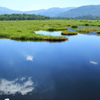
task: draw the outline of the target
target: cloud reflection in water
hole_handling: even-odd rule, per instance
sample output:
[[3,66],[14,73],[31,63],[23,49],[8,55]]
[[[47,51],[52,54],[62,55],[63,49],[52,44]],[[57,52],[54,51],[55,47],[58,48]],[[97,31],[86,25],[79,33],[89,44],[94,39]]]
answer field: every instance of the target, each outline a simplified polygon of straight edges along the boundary
[[91,61],[89,62],[92,64],[97,65],[98,63],[99,62]]
[[20,79],[18,79],[18,78],[12,81],[11,81],[4,79],[0,79],[0,94],[2,95],[3,94],[7,95],[12,94],[21,93],[22,95],[26,95],[28,93],[33,91],[34,90],[34,86],[32,85],[34,85],[30,77],[29,79],[28,77],[27,81],[25,77],[24,77]]
[[28,55],[26,58],[26,60],[33,61],[33,56]]

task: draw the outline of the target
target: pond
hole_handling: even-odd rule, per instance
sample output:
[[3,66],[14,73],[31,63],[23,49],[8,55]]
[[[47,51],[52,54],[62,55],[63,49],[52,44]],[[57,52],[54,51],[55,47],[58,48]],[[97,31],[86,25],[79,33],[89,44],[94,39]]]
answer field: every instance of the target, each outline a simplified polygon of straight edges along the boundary
[[68,36],[69,40],[64,42],[57,43],[41,42],[29,42],[31,41],[24,42],[16,41],[8,39],[0,39],[0,52],[1,50],[0,57],[0,100],[3,100],[8,98],[10,100],[100,100],[100,56],[99,54],[100,50],[100,46],[97,44],[100,43],[100,37],[94,33],[92,33],[96,35],[79,34],[74,36]]
[[[62,31],[57,31],[49,32],[51,31],[46,31],[38,30],[40,31],[35,31],[36,34],[41,34],[51,36],[63,36],[61,35]],[[78,29],[83,28],[96,28],[100,29],[100,27],[87,26],[78,26]],[[87,34],[88,35],[96,35],[100,36],[100,35],[96,34],[96,32],[92,31]],[[76,31],[76,28],[67,27],[68,30],[71,31]],[[67,37],[69,37],[68,35]]]

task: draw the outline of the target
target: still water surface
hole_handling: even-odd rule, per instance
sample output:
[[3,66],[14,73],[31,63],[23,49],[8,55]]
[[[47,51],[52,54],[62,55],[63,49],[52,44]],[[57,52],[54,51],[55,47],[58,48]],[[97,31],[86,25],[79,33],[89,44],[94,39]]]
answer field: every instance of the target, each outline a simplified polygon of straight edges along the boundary
[[59,43],[39,42],[22,42],[6,39],[0,39],[0,100],[4,100],[4,99],[8,98],[11,100],[100,100],[100,45],[99,47],[100,40],[100,36],[95,34],[95,32],[91,32],[88,34],[79,34],[75,36],[68,36],[69,40],[64,42]]

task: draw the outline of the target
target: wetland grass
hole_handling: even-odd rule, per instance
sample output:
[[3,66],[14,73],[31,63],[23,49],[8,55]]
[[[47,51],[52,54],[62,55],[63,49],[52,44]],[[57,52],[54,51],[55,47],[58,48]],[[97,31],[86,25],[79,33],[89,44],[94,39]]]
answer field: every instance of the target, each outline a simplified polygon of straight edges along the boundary
[[98,31],[100,29],[96,28],[79,28],[81,29],[77,29],[76,31],[82,33],[89,33],[89,31]]
[[77,35],[78,33],[77,32],[69,31],[62,31],[61,35]]
[[71,26],[71,28],[78,28],[78,26],[74,25],[75,26]]
[[[74,32],[67,31],[67,28],[65,27],[70,26],[75,28],[78,26],[99,26],[100,24],[100,22],[97,23],[95,20],[81,20],[83,21],[79,20],[19,20],[15,21],[0,21],[0,38],[6,38],[20,40],[38,40],[53,41],[60,41],[67,40],[68,38],[61,36],[49,36],[37,34],[36,35],[34,31],[40,30],[49,31],[62,31],[62,36],[63,34],[68,35],[75,35],[78,33]],[[98,29],[94,28],[83,28],[81,29],[75,29],[78,31],[76,32],[88,33],[90,31],[96,31],[99,35],[99,33]]]
[[57,31],[68,30],[67,28],[61,27],[57,27],[53,28],[49,28],[45,30],[47,31]]
[[[32,40],[30,41],[35,40],[39,40],[43,41],[41,40],[46,41],[56,41],[54,42],[59,41],[69,40],[68,39],[68,38],[60,36],[48,36],[39,34],[35,34],[35,32],[34,31],[42,29],[41,26],[43,24],[40,23],[39,25],[34,23],[35,22],[39,22],[37,21],[31,21],[33,22],[29,21],[31,23],[28,23],[28,21],[4,21],[2,26],[4,27],[1,27],[0,25],[0,37],[5,38],[7,38],[17,40]],[[49,27],[45,28],[46,29]],[[30,24],[32,25],[29,25]]]
[[100,35],[100,29],[95,32]]

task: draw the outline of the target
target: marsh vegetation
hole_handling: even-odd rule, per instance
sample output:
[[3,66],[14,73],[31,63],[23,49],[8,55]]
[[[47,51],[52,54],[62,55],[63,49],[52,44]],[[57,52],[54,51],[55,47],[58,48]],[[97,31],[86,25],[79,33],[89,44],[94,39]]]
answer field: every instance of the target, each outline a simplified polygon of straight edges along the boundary
[[62,33],[60,34],[65,35],[77,35],[78,33],[77,32],[69,31],[62,31]]
[[[11,100],[42,100],[40,99],[47,100],[69,100],[69,98],[71,98],[70,100],[76,100],[74,99],[80,100],[82,99],[87,100],[87,96],[88,96],[89,100],[91,100],[91,96],[95,97],[95,96],[100,99],[99,89],[100,85],[100,58],[99,53],[100,49],[99,45],[97,45],[100,41],[100,35],[98,35],[100,31],[100,27],[97,27],[100,23],[95,21],[95,20],[64,20],[26,20],[22,21],[0,21],[0,37],[3,38],[8,38],[6,39],[0,39],[0,48],[1,52],[0,61],[0,81],[0,87],[1,85],[0,91],[1,97],[0,95],[1,100],[5,100],[3,99],[8,98]],[[61,38],[65,40],[66,38],[70,40],[68,41],[52,43],[51,42],[51,41],[55,42],[55,41],[59,41]],[[90,32],[82,35],[79,31],[79,30],[85,30]],[[61,33],[69,34],[67,36],[65,35],[62,37]],[[73,28],[70,26],[78,26],[77,28]],[[86,26],[87,23],[90,26]],[[72,35],[74,33],[77,35]],[[46,41],[50,41],[50,42],[51,43],[47,42]],[[41,41],[45,41],[45,42],[41,42]],[[14,42],[13,40],[10,39],[14,39]],[[95,33],[97,32],[98,34]],[[21,41],[23,40],[24,42]],[[31,40],[32,42],[29,41]]]
[[[0,36],[1,38],[5,38],[20,40],[32,40],[30,41],[34,40],[49,41],[63,41],[68,40],[68,38],[64,36],[49,36],[40,34],[36,34],[35,31],[43,30],[44,31],[61,31],[62,35],[76,35],[77,33],[77,32],[84,33],[88,33],[90,31],[95,31],[99,34],[100,29],[96,28],[80,28],[79,30],[78,26],[84,26],[84,27],[88,25],[89,26],[99,26],[100,24],[99,20],[98,22],[94,20],[22,20],[24,21],[20,20],[21,21],[16,20],[18,21],[0,21]],[[67,28],[68,26],[72,26],[71,27],[76,29],[76,32],[67,31],[68,30]]]

